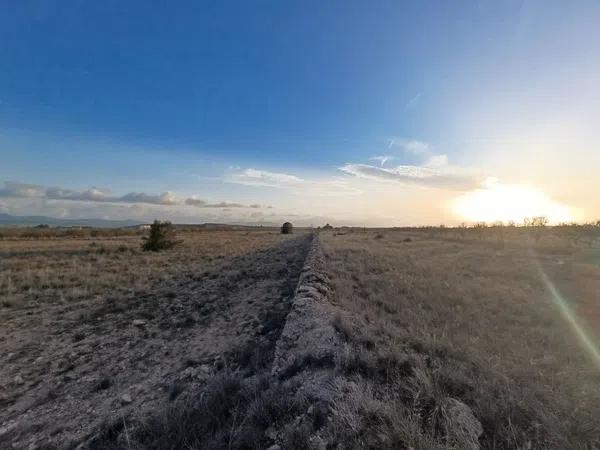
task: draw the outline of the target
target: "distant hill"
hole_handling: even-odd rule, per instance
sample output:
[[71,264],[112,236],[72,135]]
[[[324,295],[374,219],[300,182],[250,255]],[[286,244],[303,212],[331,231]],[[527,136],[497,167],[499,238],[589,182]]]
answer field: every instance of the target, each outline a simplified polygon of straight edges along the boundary
[[112,228],[125,227],[138,225],[142,222],[130,220],[116,220],[94,219],[65,219],[42,216],[15,216],[5,213],[0,213],[0,227],[14,227],[33,226],[41,224],[46,224],[52,227],[71,226],[84,226],[102,228]]

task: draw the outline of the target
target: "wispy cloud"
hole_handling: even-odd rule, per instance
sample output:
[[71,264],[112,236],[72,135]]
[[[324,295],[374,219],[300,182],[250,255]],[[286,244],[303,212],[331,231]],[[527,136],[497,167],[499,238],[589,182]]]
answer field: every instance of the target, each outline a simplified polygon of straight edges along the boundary
[[179,203],[177,196],[172,192],[167,191],[161,194],[149,194],[141,192],[131,192],[121,196],[114,196],[109,189],[104,189],[93,187],[83,191],[78,191],[56,187],[52,187],[45,189],[43,197],[48,199],[59,200],[119,203],[139,203],[159,205],[175,205]]
[[114,196],[109,189],[92,187],[86,190],[80,191],[57,187],[44,187],[39,185],[23,183],[14,181],[6,181],[3,188],[0,188],[0,197],[7,198],[38,198],[52,200],[87,202],[114,203],[145,204],[167,206],[184,205],[208,208],[255,208],[268,207],[257,204],[247,205],[234,202],[216,202],[212,203],[195,197],[190,197],[181,202],[175,193],[168,191],[161,194],[151,194],[140,192],[131,192],[121,196]]
[[180,203],[176,196],[173,192],[167,191],[167,192],[157,195],[133,192],[117,198],[120,202],[135,203],[143,203],[163,205],[175,205]]
[[467,190],[475,188],[481,185],[483,177],[471,170],[448,165],[447,155],[438,155],[431,158],[423,165],[399,165],[393,168],[386,168],[364,164],[347,164],[339,168],[344,173],[361,178],[384,182],[393,182],[452,190]]
[[399,148],[409,153],[420,156],[425,155],[431,152],[431,148],[430,144],[426,142],[421,140],[400,138],[398,137],[393,137],[388,139],[388,149]]
[[289,174],[249,168],[233,174],[225,181],[251,186],[262,186],[280,189],[296,190],[305,194],[324,196],[347,195],[353,195],[361,192],[350,185],[344,180],[340,179],[316,180],[302,178],[298,176]]
[[423,166],[428,167],[434,167],[432,168],[439,167],[445,167],[449,166],[449,163],[447,155],[443,154],[439,154],[441,155],[434,155],[428,158],[424,164],[423,165]]
[[41,186],[12,181],[4,181],[4,187],[0,189],[0,197],[6,197],[29,198],[40,197],[44,195],[44,190]]
[[423,94],[422,92],[419,92],[406,103],[405,108],[406,110],[410,110],[416,107],[418,104]]
[[108,201],[110,198],[110,191],[104,189],[92,188],[81,192],[57,187],[51,187],[46,189],[42,196],[49,199],[62,200],[85,201],[90,201],[97,202]]
[[283,173],[273,172],[249,168],[234,174],[229,181],[242,184],[257,186],[263,186],[280,188],[285,187],[296,187],[306,184],[306,180],[296,176]]
[[197,207],[202,208],[250,208],[254,209],[261,208],[268,208],[268,205],[252,204],[248,205],[240,203],[232,202],[227,202],[223,201],[221,202],[209,203],[208,201],[194,197],[189,197],[184,202],[185,205]]
[[382,166],[386,164],[389,161],[394,159],[394,156],[388,155],[382,155],[380,156],[376,156],[369,158],[370,160],[377,161],[381,164],[379,165]]
[[192,197],[191,198],[187,198],[184,203],[185,203],[185,205],[193,206],[202,207],[208,203],[204,200],[198,198]]

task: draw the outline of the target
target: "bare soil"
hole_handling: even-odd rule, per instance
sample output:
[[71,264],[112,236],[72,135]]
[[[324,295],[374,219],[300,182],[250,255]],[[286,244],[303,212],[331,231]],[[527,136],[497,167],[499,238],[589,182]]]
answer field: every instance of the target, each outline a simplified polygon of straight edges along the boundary
[[261,364],[271,360],[275,342],[281,331],[310,241],[306,235],[283,236],[273,232],[192,232],[179,237],[185,241],[177,248],[160,254],[141,253],[139,237],[0,241],[0,359],[0,448],[69,448],[88,441],[108,424],[121,423],[126,432],[129,425],[167,407],[172,402],[196,395],[216,372]]

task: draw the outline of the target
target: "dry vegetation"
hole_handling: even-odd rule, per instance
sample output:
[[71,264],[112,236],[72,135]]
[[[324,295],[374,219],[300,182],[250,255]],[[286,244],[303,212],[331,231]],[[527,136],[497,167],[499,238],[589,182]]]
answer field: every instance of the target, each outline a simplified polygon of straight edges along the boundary
[[229,231],[179,232],[182,243],[166,252],[142,252],[140,235],[65,236],[45,235],[42,239],[13,236],[0,241],[0,354],[0,448],[69,448],[85,440],[89,446],[117,448],[118,437],[134,434],[135,424],[168,409],[170,401],[186,404],[200,392],[216,390],[220,380],[239,377],[243,371],[251,372],[268,362],[285,317],[307,250],[305,235],[283,236],[277,231]]
[[478,443],[488,449],[571,448],[600,448],[600,365],[582,345],[543,280],[542,271],[561,292],[595,346],[600,345],[600,238],[598,227],[524,228],[480,228],[472,229],[354,230],[320,233],[335,291],[333,300],[342,310],[334,324],[350,345],[337,365],[360,385],[356,398],[349,397],[335,406],[347,448],[469,448],[469,444],[445,429],[443,418],[448,412],[448,399],[457,399],[469,406],[484,427]]
[[[594,346],[600,345],[600,229],[596,227],[482,227],[472,228],[433,228],[392,230],[324,229],[313,245],[312,270],[302,270],[303,287],[297,289],[296,314],[287,314],[311,240],[304,234],[282,235],[279,230],[240,230],[202,231],[180,228],[174,238],[183,242],[166,252],[143,252],[139,233],[130,230],[67,235],[51,230],[34,231],[42,235],[6,234],[0,241],[0,352],[0,448],[173,449],[266,449],[277,443],[283,449],[566,449],[600,449],[600,364],[586,350],[565,317],[565,307],[552,297],[547,281],[552,281]],[[273,371],[275,344],[279,350],[289,345],[296,353],[281,372]],[[327,304],[315,318],[306,314],[307,294]],[[287,316],[290,330],[304,330],[308,341],[280,334]]]

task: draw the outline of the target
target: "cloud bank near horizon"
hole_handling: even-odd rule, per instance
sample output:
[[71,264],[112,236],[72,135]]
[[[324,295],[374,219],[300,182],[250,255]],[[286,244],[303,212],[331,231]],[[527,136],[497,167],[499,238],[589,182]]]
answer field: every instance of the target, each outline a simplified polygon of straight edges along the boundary
[[112,195],[109,189],[93,187],[83,191],[79,191],[58,187],[48,187],[15,181],[5,181],[0,189],[0,198],[10,198],[41,199],[67,201],[109,203],[143,204],[165,206],[183,205],[204,208],[249,208],[256,209],[270,207],[256,203],[248,205],[242,203],[221,201],[212,203],[196,197],[190,197],[181,201],[174,192],[169,191],[159,194],[151,194],[140,192],[132,192],[119,196]]

